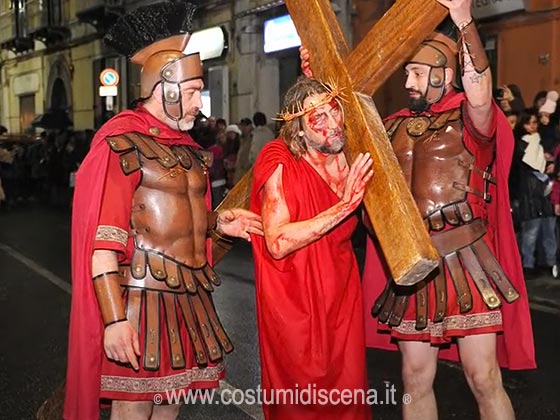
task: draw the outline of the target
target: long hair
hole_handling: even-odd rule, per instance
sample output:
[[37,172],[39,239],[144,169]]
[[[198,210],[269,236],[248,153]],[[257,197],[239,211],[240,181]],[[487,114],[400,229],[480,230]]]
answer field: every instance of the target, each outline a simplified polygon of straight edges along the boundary
[[[326,85],[316,80],[302,76],[296,82],[286,93],[284,98],[281,115],[292,113],[296,113],[302,110],[304,101],[307,97],[317,94],[328,93],[330,89]],[[298,117],[285,122],[280,130],[280,136],[286,144],[293,155],[298,159],[307,152],[307,147],[302,136],[298,135],[303,128],[301,120],[302,117]]]

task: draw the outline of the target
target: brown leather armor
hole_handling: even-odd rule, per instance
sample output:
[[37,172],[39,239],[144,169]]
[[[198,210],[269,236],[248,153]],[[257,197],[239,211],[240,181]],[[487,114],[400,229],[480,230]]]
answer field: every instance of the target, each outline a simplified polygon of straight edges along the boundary
[[[207,166],[201,154],[195,149],[188,146],[165,146],[148,137],[135,133],[106,138],[113,152],[119,153],[121,168],[127,175],[139,170],[143,173],[133,198],[130,226],[130,234],[134,241],[135,249],[129,266],[120,266],[121,281],[127,309],[127,318],[139,328],[141,307],[144,306],[146,333],[143,365],[146,370],[155,370],[159,369],[160,353],[159,337],[160,315],[164,313],[170,345],[172,366],[177,369],[185,367],[185,363],[178,323],[185,321],[197,362],[203,365],[210,361],[219,361],[224,354],[232,351],[233,347],[217,316],[210,294],[220,283],[219,278],[207,262],[206,251],[208,221],[214,222],[215,214],[207,210],[205,197],[207,185]],[[166,311],[161,311],[162,304]]]
[[[487,201],[492,200],[488,193],[488,183],[496,183],[487,168],[482,169],[475,166],[474,156],[467,150],[462,139],[461,109],[456,109],[432,116],[401,117],[387,121],[386,126],[395,152],[427,228],[433,232],[432,239],[442,259],[438,268],[426,279],[414,287],[397,287],[391,280],[372,308],[372,314],[392,326],[399,326],[411,295],[416,294],[416,329],[421,330],[427,327],[429,318],[437,323],[443,321],[447,307],[447,296],[446,267],[457,294],[460,313],[466,313],[472,310],[472,292],[465,277],[465,270],[469,273],[488,308],[493,309],[500,306],[501,302],[491,283],[498,289],[507,302],[515,301],[519,296],[482,238],[486,232],[484,220],[474,218],[472,209],[467,201],[467,194],[474,194]],[[428,302],[427,284],[433,280],[437,302]],[[474,188],[474,184],[483,186],[481,190]]]
[[[472,211],[466,201],[468,192],[490,201],[487,191],[487,184],[494,181],[489,172],[474,165],[474,157],[466,148],[461,138],[462,128],[460,108],[431,117],[424,116],[401,118],[389,121],[386,128],[392,140],[392,145],[420,212],[430,230],[438,231],[444,228],[446,223],[454,226],[472,221],[473,217]],[[483,177],[484,190],[478,190],[472,187],[473,177]]]

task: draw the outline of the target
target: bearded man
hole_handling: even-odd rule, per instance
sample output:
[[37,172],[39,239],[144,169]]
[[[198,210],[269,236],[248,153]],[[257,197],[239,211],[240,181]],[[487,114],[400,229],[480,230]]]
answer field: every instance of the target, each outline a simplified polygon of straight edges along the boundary
[[[500,365],[512,369],[535,368],[533,337],[527,296],[512,224],[507,183],[514,143],[511,130],[504,115],[492,98],[492,76],[484,49],[471,14],[472,0],[437,0],[450,11],[447,34],[436,32],[422,43],[405,66],[407,91],[410,99],[409,107],[387,118],[385,126],[414,198],[441,258],[439,268],[415,287],[399,287],[387,276],[375,247],[369,242],[364,272],[364,296],[366,304],[366,342],[368,346],[392,349],[398,348],[402,355],[404,392],[411,395],[411,403],[403,406],[403,419],[435,420],[438,416],[433,385],[436,373],[438,356],[461,361],[465,376],[478,404],[480,418],[484,420],[514,419],[513,409],[502,383]],[[464,92],[457,91],[456,75],[460,76]],[[450,34],[459,31],[456,42]]]
[[[329,396],[340,396],[343,390],[353,390],[352,395],[363,395],[367,387],[360,278],[351,238],[358,222],[355,211],[362,200],[366,184],[372,176],[372,161],[368,154],[360,154],[351,166],[342,151],[345,144],[343,110],[339,91],[312,79],[302,78],[287,92],[281,116],[285,123],[280,132],[280,138],[268,143],[261,152],[254,167],[250,210],[263,216],[264,237],[253,236],[252,241],[255,263],[257,314],[262,375],[262,387],[265,393],[264,410],[266,420],[364,420],[370,418],[369,407],[360,400],[345,405],[334,399],[321,401],[312,398],[308,404],[302,403],[302,389],[308,387]],[[281,398],[287,392],[291,396],[288,400]]]

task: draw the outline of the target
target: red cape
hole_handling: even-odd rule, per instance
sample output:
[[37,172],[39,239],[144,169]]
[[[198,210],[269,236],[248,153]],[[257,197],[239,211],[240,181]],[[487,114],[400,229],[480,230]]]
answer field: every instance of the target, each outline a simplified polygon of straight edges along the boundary
[[[503,320],[503,334],[498,334],[497,350],[500,366],[512,369],[531,369],[536,367],[532,327],[527,295],[517,243],[511,218],[508,183],[509,172],[513,153],[514,141],[512,131],[504,115],[494,102],[493,110],[496,120],[496,159],[491,172],[497,181],[497,185],[490,185],[489,192],[493,199],[488,205],[488,229],[492,229],[495,240],[494,247],[497,259],[519,293],[521,297],[512,304],[505,303],[501,308]],[[372,241],[368,239],[363,278],[364,312],[366,331],[366,346],[392,350],[399,349],[388,333],[378,333],[377,320],[371,316],[371,309],[375,300],[381,293],[385,287],[387,275],[384,270],[380,255]],[[448,94],[438,103],[431,107],[432,112],[439,113],[459,107],[466,98],[463,93]],[[445,348],[440,351],[440,357],[451,360],[459,361],[457,347],[454,343],[450,348]],[[407,108],[389,116],[387,120],[402,116],[407,117],[413,115]],[[464,128],[463,135],[469,135]]]
[[[97,227],[110,152],[105,137],[131,132],[136,132],[153,136],[149,131],[149,127],[157,127],[161,130],[157,139],[163,143],[174,144],[183,144],[200,147],[188,134],[178,132],[163,124],[140,106],[136,111],[123,111],[103,125],[95,135],[89,152],[78,170],[73,203],[72,228],[72,299],[69,332],[68,357],[65,404],[63,417],[67,420],[96,420],[100,418],[99,406],[101,363],[104,356],[103,345],[103,326],[99,309],[92,282],[91,265],[95,235]],[[210,197],[207,193],[208,206]]]
[[[274,260],[268,251],[264,238],[252,234],[252,242],[255,266],[257,313],[263,389],[295,389],[296,384],[302,389],[312,383],[318,389],[363,389],[367,387],[365,363],[365,348],[363,330],[361,289],[358,266],[352,249],[351,236],[357,224],[357,217],[350,217],[319,240],[302,248],[279,260]],[[268,143],[260,154],[254,167],[251,200],[251,211],[261,214],[261,189],[279,165],[283,164],[283,182],[285,197],[292,222],[307,220],[337,203],[339,199],[310,164],[303,159],[296,160],[281,139]],[[370,419],[368,406],[293,406],[264,404],[265,417],[272,419],[312,419],[360,420]]]

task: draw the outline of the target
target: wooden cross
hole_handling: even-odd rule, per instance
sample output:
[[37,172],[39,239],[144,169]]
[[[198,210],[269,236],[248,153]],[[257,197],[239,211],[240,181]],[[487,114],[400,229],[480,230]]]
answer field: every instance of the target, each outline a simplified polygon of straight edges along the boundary
[[[445,17],[448,10],[434,0],[398,0],[370,31],[354,50],[350,51],[336,17],[328,0],[285,0],[303,45],[310,50],[312,69],[315,77],[326,82],[333,80],[348,93],[348,102],[344,104],[347,141],[345,152],[350,161],[354,160],[358,153],[369,151],[373,159],[374,175],[367,188],[364,203],[395,283],[402,285],[411,285],[420,281],[437,266],[438,255],[431,241],[391,146],[382,122],[371,97],[374,93],[404,62]],[[249,172],[235,187],[225,199],[219,208],[248,207],[252,177]],[[218,243],[215,247],[215,263],[224,255]]]

